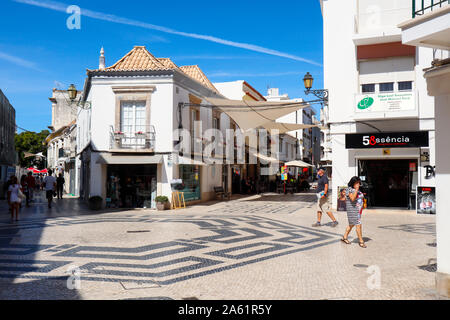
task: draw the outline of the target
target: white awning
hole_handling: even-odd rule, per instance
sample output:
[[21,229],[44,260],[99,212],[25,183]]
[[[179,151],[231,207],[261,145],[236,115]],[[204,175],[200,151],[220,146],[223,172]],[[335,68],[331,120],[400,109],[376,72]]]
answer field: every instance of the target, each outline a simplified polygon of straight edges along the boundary
[[296,111],[304,108],[308,106],[308,104],[304,102],[277,102],[255,101],[250,101],[234,100],[214,98],[204,98],[214,106],[220,109],[236,122],[240,129],[244,131],[244,132],[249,130],[258,128],[264,125]]
[[314,167],[314,166],[305,162],[299,160],[295,160],[287,163],[285,165],[289,167],[303,167],[301,168],[308,167]]
[[317,127],[317,125],[297,124],[284,123],[270,122],[271,123],[267,123],[262,126],[263,128],[270,132],[276,130],[281,134],[287,133],[289,132]]
[[263,155],[259,153],[253,155],[258,158],[259,158],[259,159],[269,163],[278,163],[282,162],[278,159],[271,157]]
[[131,155],[117,154],[119,155],[108,153],[101,153],[96,163],[99,164],[120,165],[125,164],[135,164],[139,165],[154,164],[159,164],[163,162],[163,155]]
[[174,157],[174,164],[181,165],[191,165],[202,166],[206,166],[207,164],[199,160],[197,160],[185,157],[178,157]]

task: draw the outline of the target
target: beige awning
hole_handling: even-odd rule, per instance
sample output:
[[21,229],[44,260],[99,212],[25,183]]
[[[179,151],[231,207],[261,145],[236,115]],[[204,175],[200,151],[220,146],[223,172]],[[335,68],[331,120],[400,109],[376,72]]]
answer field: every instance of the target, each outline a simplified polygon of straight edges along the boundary
[[296,111],[304,108],[308,106],[308,104],[304,102],[277,102],[255,101],[250,101],[234,100],[214,98],[204,98],[214,106],[219,108],[222,112],[226,113],[229,117],[235,121],[241,130],[246,131],[258,128],[264,125]]
[[279,134],[282,134],[294,131],[312,128],[317,126],[318,125],[297,124],[283,123],[271,122],[263,125],[262,127],[267,130],[267,131],[272,132],[275,130],[279,132]]
[[282,162],[278,159],[271,157],[263,155],[259,153],[253,155],[258,158],[259,158],[259,159],[269,163],[278,163]]
[[143,165],[152,164],[159,164],[163,162],[163,155],[129,155],[117,154],[119,155],[108,153],[101,153],[96,163],[99,164],[120,165],[131,164]]
[[199,160],[197,160],[185,157],[178,157],[178,160],[175,156],[174,161],[174,163],[178,165],[191,165],[202,166],[206,166],[207,164]]
[[296,161],[293,161],[285,163],[286,166],[291,167],[302,167],[300,168],[309,167],[314,167],[314,166],[305,162],[298,160],[294,160]]

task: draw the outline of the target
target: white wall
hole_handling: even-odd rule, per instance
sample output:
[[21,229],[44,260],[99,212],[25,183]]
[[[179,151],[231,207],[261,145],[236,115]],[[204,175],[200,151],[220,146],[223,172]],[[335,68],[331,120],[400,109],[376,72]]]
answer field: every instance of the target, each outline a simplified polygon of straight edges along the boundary
[[[417,91],[416,111],[402,111],[376,115],[362,115],[370,119],[377,118],[387,121],[372,123],[383,131],[413,131],[426,130],[430,131],[430,165],[435,165],[434,104],[431,98],[427,96],[425,82],[422,75],[424,68],[428,67],[432,50],[424,49],[419,49],[415,60],[411,58],[389,58],[358,62],[356,55],[355,35],[358,31],[358,19],[353,19],[360,12],[365,12],[379,9],[380,17],[380,26],[372,25],[373,30],[365,29],[359,32],[377,32],[381,29],[386,30],[402,21],[404,7],[411,7],[410,1],[365,0],[355,1],[347,1],[345,6],[339,0],[326,0],[324,4],[324,74],[325,88],[330,90],[329,107],[330,134],[332,134],[333,188],[346,185],[351,177],[358,174],[355,158],[359,157],[388,158],[382,156],[382,150],[345,150],[345,134],[360,132],[377,132],[372,128],[360,124],[356,125],[350,123],[361,117],[355,115],[355,96],[361,93],[360,84],[406,81],[414,81],[413,90]],[[419,149],[411,150],[404,150],[392,149],[392,157],[406,157],[417,158],[421,155]],[[434,179],[424,180],[425,168],[419,167],[419,185],[430,186],[436,185]],[[379,34],[373,43],[380,43],[393,41],[387,35]],[[333,191],[333,206],[337,206],[337,193]],[[393,118],[403,118],[398,121],[388,121]],[[388,13],[391,9],[398,13]],[[412,118],[405,122],[404,118]],[[339,47],[339,51],[334,50]]]

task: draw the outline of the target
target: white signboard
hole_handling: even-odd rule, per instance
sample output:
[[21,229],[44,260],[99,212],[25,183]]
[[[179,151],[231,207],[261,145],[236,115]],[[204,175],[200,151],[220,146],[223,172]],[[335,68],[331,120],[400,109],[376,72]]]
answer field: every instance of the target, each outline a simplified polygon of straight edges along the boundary
[[413,111],[416,109],[416,101],[414,92],[398,92],[394,93],[384,93],[361,95],[357,95],[356,98],[355,109],[357,113],[386,112]]

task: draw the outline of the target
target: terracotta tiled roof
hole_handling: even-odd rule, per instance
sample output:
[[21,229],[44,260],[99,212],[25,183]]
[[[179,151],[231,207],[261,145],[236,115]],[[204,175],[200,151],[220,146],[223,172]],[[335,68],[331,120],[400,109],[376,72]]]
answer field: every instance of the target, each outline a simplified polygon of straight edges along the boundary
[[194,65],[192,66],[184,66],[180,67],[181,70],[190,77],[195,80],[199,82],[205,86],[215,91],[215,92],[219,92],[218,91],[207,77],[199,67],[198,65]]
[[156,58],[143,46],[135,46],[132,50],[112,66],[105,68],[104,71],[136,71],[159,70],[163,70],[172,69],[166,67]]
[[169,58],[157,58],[158,61],[168,69],[178,69],[178,66]]
[[88,70],[88,72],[109,72],[132,71],[147,71],[170,70],[180,70],[185,74],[213,91],[218,92],[218,91],[199,67],[198,65],[178,67],[170,58],[156,58],[143,46],[135,46],[131,51],[113,65],[104,69]]

